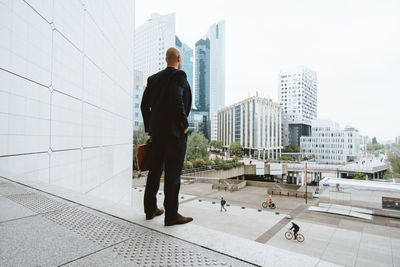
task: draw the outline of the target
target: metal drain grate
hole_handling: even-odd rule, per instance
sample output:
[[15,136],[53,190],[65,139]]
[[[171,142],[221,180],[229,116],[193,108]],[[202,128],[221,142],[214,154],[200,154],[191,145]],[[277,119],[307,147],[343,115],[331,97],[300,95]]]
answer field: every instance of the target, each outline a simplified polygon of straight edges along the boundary
[[69,208],[69,209],[43,214],[44,217],[69,230],[102,246],[108,246],[135,236],[145,233],[147,230],[138,226],[125,226],[112,221],[75,208]]
[[183,266],[252,266],[245,263],[191,244],[155,232],[147,233],[135,238],[133,238],[113,247],[113,251],[140,266],[170,266],[168,267]]
[[24,194],[17,194],[5,196],[7,198],[19,204],[24,206],[33,211],[37,213],[44,213],[57,210],[69,208],[69,206],[41,195],[34,193],[28,193]]
[[21,187],[10,183],[1,183],[0,186],[0,195],[6,196],[10,195],[19,194],[25,194],[30,192]]

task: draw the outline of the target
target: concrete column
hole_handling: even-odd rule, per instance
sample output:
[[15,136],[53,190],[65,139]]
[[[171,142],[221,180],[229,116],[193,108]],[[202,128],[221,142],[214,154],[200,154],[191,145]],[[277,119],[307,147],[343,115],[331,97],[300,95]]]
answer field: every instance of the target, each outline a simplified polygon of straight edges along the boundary
[[263,101],[262,110],[262,136],[261,141],[262,139],[262,145],[260,146],[265,147],[266,145],[266,136],[265,138],[266,134],[265,132],[266,128],[266,122],[265,113],[266,107],[264,102]]

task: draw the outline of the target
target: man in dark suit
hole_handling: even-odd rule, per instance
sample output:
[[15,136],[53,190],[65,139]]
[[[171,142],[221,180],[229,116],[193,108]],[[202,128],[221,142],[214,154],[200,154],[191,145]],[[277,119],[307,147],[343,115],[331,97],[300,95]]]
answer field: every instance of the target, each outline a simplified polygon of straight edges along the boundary
[[164,170],[164,190],[165,226],[188,223],[194,219],[182,216],[178,212],[178,198],[180,187],[181,173],[185,156],[186,150],[188,127],[188,122],[187,118],[191,109],[192,99],[191,90],[186,78],[185,72],[180,70],[182,63],[182,58],[179,50],[173,48],[169,48],[166,54],[167,68],[149,77],[147,82],[147,86],[144,92],[141,107],[146,132],[151,136],[152,142],[152,160],[146,184],[144,199],[144,211],[148,220],[163,214],[164,210],[158,208],[156,195],[159,188],[162,171]]

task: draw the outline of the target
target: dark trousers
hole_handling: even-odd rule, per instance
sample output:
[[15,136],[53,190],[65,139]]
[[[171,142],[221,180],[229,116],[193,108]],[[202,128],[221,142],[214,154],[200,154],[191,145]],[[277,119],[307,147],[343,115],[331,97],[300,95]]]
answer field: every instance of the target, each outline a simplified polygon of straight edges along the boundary
[[179,202],[178,201],[181,179],[181,173],[184,161],[186,151],[187,139],[187,134],[178,138],[176,137],[152,137],[152,160],[146,184],[144,199],[144,210],[146,214],[151,214],[157,209],[157,198],[156,196],[159,189],[161,174],[164,169],[164,193],[165,197],[164,201],[165,215],[166,219],[174,219],[177,215]]

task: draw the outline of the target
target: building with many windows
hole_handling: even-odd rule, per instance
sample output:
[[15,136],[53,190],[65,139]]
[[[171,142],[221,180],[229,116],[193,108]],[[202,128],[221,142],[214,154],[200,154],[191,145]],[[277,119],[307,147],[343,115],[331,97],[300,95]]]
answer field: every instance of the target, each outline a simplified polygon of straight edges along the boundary
[[396,144],[400,144],[400,136],[396,136],[395,138],[395,142]]
[[282,148],[281,137],[282,107],[278,104],[269,99],[262,98],[255,96],[224,108],[218,111],[218,130],[217,139],[221,141],[225,147],[229,147],[229,145],[238,140],[246,152],[264,159],[268,158],[277,159],[280,157]]
[[278,81],[278,96],[279,102],[282,106],[283,110],[283,144],[285,147],[290,146],[300,146],[300,136],[309,136],[311,132],[311,122],[317,118],[317,76],[315,72],[303,66],[299,66],[280,70]]
[[210,94],[210,42],[208,38],[200,39],[195,45],[195,99],[194,104],[198,111],[209,112]]
[[175,13],[163,15],[157,14],[151,14],[151,18],[143,24],[137,27],[135,33],[135,48],[134,53],[135,57],[135,68],[143,72],[143,76],[144,84],[147,84],[147,78],[153,74],[158,72],[166,67],[165,55],[168,48],[175,47],[176,38],[175,27]]
[[193,84],[194,64],[193,49],[188,46],[188,45],[184,43],[176,36],[175,45],[176,48],[181,52],[182,58],[182,65],[181,70],[182,70],[186,73],[188,82],[192,90],[193,90]]
[[225,20],[223,20],[211,26],[207,34],[207,36],[210,41],[210,83],[209,87],[210,93],[209,103],[210,107],[210,116],[217,113],[219,109],[225,107]]
[[199,112],[207,112],[208,124],[204,129],[209,129],[204,134],[208,139],[212,140],[216,138],[217,131],[216,126],[216,119],[212,124],[211,119],[216,117],[218,109],[225,107],[225,21],[223,20],[210,27],[208,32],[205,37],[196,42],[195,47],[195,99],[194,103],[196,108]]
[[343,131],[337,123],[327,120],[317,120],[312,122],[312,133],[310,137],[302,137],[300,142],[301,152],[305,157],[310,158],[315,157],[316,162],[335,163],[339,164],[358,160],[361,154],[360,144],[361,140],[358,130],[351,127],[346,127]]
[[144,89],[143,80],[143,75],[142,71],[134,70],[134,80],[133,101],[133,126],[134,130],[137,130],[140,125],[143,121],[143,119],[140,107]]

